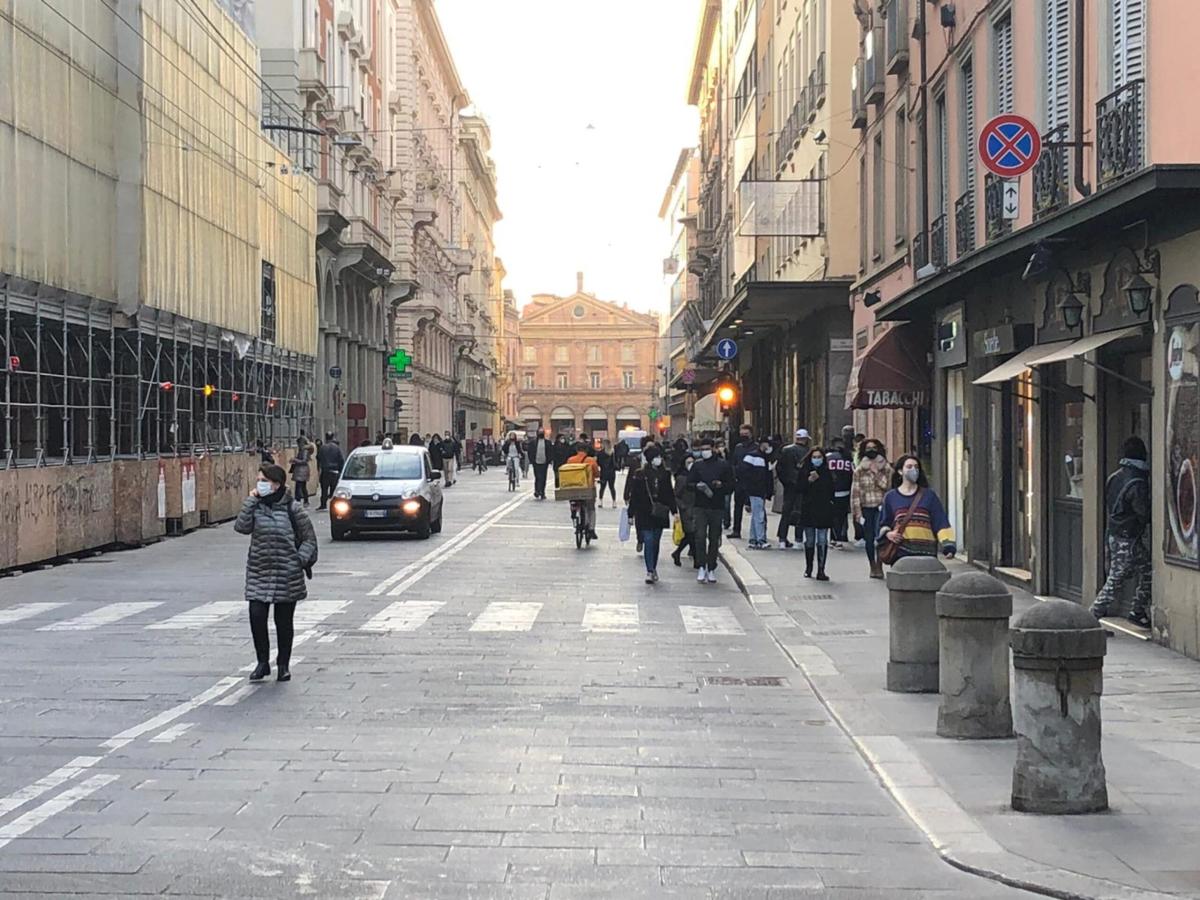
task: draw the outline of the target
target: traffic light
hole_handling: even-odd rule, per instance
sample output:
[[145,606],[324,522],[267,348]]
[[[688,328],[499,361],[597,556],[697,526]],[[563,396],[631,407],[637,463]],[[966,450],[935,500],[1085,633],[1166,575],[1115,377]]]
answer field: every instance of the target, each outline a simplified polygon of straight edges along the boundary
[[205,398],[211,397],[215,392],[215,387],[210,384],[205,384],[203,387],[203,394]]
[[723,382],[717,389],[717,395],[722,411],[727,411],[733,408],[738,401],[738,391],[736,386],[731,382]]

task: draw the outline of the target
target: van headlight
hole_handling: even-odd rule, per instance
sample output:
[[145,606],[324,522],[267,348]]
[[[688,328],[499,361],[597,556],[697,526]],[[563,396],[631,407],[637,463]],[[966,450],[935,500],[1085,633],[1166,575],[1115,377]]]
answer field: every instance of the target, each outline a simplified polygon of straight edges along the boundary
[[401,504],[401,508],[404,513],[408,515],[414,515],[420,512],[421,508],[421,502],[416,499],[410,499],[405,501]]
[[349,514],[351,510],[351,505],[349,501],[343,498],[338,498],[333,501],[330,506],[333,515],[339,518],[343,518]]

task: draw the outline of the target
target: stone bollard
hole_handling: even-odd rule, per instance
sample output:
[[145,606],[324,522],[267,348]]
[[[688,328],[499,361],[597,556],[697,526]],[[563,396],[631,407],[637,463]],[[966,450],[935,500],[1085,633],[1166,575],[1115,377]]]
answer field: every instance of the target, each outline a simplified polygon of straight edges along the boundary
[[1009,691],[1008,621],[1012,611],[1012,596],[1002,582],[982,572],[969,572],[951,577],[935,596],[939,628],[939,689],[941,694],[936,732],[943,737],[966,738],[999,738],[1012,736],[1012,724]]
[[1101,755],[1101,705],[1103,657],[1106,651],[1106,634],[1087,609],[1070,601],[1054,599],[1037,604],[1020,615],[1012,624],[1010,640],[1013,653],[1015,696],[1014,721],[1017,738],[1017,758],[1013,769],[1012,806],[1017,811],[1053,814],[1076,814],[1102,811],[1108,808],[1105,771]]
[[930,557],[907,557],[898,561],[886,575],[889,594],[889,635],[890,649],[886,680],[887,691],[932,694],[938,690],[939,645],[935,595],[951,576],[938,559]]

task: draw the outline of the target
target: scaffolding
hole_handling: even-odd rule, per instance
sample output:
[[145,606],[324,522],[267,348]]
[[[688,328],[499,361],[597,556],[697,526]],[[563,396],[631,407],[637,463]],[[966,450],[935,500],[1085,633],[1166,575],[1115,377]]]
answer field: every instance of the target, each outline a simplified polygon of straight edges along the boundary
[[66,465],[115,459],[245,452],[260,443],[277,447],[296,442],[302,429],[312,430],[315,359],[268,342],[144,307],[134,316],[124,316],[112,303],[46,289],[22,289],[0,282],[0,467]]

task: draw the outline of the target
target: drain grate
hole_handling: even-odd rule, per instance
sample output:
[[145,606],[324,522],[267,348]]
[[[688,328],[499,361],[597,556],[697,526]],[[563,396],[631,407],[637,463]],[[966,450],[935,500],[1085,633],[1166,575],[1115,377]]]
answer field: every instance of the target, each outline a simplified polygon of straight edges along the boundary
[[798,595],[794,598],[797,600],[828,601],[835,599],[832,594],[804,594],[802,595]]
[[868,636],[874,633],[868,629],[856,628],[816,628],[806,630],[806,634],[813,637],[852,636]]
[[718,686],[786,687],[787,682],[785,678],[774,676],[737,677],[731,676],[701,676],[700,681],[701,685]]

